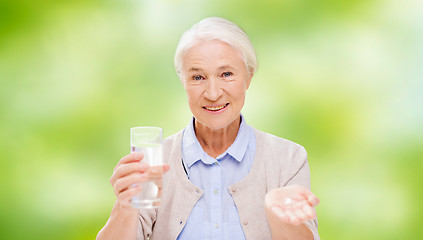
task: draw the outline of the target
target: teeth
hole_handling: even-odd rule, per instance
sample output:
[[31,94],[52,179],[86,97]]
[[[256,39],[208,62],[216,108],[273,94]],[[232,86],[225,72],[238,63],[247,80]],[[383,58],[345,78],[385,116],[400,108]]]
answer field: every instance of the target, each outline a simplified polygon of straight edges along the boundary
[[222,109],[228,105],[226,104],[223,105],[214,107],[204,107],[208,110],[215,111],[221,110],[219,109]]

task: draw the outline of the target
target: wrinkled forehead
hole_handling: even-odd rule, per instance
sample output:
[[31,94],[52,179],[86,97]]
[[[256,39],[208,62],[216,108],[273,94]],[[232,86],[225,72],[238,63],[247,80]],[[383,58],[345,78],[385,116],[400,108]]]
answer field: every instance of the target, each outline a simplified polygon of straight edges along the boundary
[[246,58],[245,58],[240,50],[226,42],[217,39],[207,40],[199,39],[183,53],[181,60],[182,60],[182,71],[186,71],[188,69],[192,69],[193,67],[187,65],[192,65],[192,63],[196,63],[203,61],[209,61],[213,60],[220,63],[221,66],[217,66],[220,68],[226,67],[234,63],[235,61],[238,62],[238,60],[242,61],[246,68]]

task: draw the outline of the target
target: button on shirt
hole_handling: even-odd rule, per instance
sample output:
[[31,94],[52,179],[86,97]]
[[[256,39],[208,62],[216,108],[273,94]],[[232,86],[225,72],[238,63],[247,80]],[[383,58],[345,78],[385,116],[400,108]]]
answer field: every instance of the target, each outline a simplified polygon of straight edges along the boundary
[[247,125],[241,114],[241,124],[236,138],[233,144],[223,153],[215,159],[209,156],[202,148],[196,137],[194,129],[194,119],[184,130],[182,141],[182,153],[183,163],[190,181],[205,192],[194,207],[184,228],[178,237],[179,240],[196,239],[228,239],[232,240],[245,239],[238,213],[234,202],[228,188],[231,184],[238,182],[247,176],[253,163],[255,152],[255,134],[253,128]]

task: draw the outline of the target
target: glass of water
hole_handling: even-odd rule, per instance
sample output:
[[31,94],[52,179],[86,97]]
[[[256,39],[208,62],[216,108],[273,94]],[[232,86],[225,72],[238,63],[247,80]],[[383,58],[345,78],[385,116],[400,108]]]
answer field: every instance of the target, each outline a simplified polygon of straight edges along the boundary
[[149,164],[150,168],[146,175],[148,173],[150,180],[138,184],[142,187],[141,192],[133,197],[131,201],[132,208],[156,208],[160,206],[161,200],[162,177],[163,173],[162,144],[162,128],[156,127],[133,127],[130,132],[131,152],[141,152],[144,156],[141,162],[145,162]]

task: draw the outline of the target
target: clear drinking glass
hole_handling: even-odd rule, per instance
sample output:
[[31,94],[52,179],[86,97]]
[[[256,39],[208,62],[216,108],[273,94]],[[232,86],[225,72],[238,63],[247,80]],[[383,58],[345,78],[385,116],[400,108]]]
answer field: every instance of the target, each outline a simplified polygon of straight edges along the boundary
[[141,162],[145,162],[149,164],[150,168],[147,173],[152,180],[140,183],[142,188],[141,192],[133,197],[131,201],[132,208],[155,208],[160,206],[161,200],[161,193],[163,169],[162,148],[162,128],[156,127],[133,127],[130,132],[131,152],[141,152],[144,156]]

